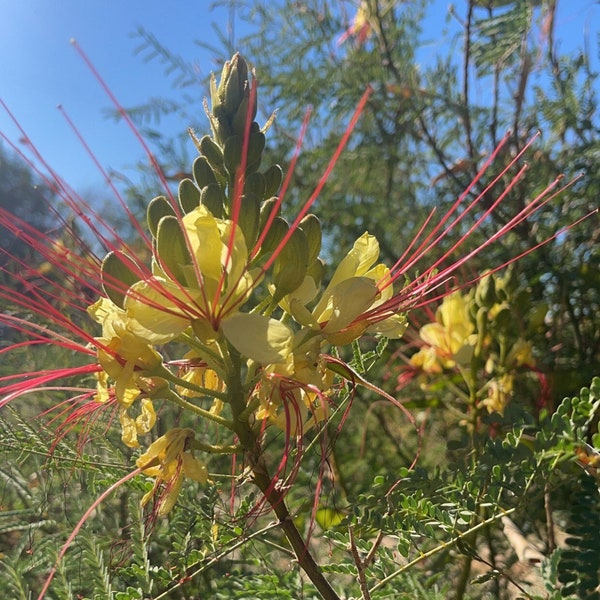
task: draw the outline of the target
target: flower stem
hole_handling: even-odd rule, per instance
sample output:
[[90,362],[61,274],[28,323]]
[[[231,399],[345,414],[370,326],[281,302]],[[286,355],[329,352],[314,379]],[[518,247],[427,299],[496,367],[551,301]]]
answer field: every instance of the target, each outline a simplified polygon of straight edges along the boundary
[[306,543],[297,528],[285,502],[283,491],[277,487],[268,472],[263,453],[256,431],[251,425],[247,408],[246,397],[241,379],[241,365],[239,353],[234,348],[229,348],[230,362],[226,382],[233,419],[233,423],[240,445],[244,448],[248,465],[252,472],[255,485],[259,488],[277,516],[280,526],[292,548],[300,566],[319,592],[324,600],[341,600],[325,578],[320,568],[309,551]]
[[266,469],[261,455],[258,455],[250,466],[252,470],[254,482],[263,493],[267,501],[274,511],[279,520],[279,524],[294,552],[300,566],[321,595],[324,600],[340,600],[340,598],[325,578],[319,566],[315,561],[294,522],[285,503],[283,492],[275,487]]

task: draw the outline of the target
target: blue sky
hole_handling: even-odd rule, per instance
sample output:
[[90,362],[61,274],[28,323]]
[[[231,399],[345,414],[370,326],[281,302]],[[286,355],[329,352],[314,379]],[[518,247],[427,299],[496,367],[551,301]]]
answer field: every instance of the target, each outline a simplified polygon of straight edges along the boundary
[[[219,46],[212,24],[216,23],[225,30],[229,11],[224,8],[209,10],[211,2],[202,0],[0,0],[0,96],[14,113],[33,141],[59,174],[78,190],[101,185],[102,181],[55,106],[61,104],[77,124],[103,165],[121,170],[133,165],[143,155],[138,144],[125,126],[106,119],[103,112],[111,105],[87,68],[69,43],[75,37],[124,106],[145,102],[151,96],[169,95],[171,90],[158,61],[147,63],[133,52],[140,41],[131,35],[141,25],[175,53],[195,62],[198,69],[198,86],[206,75],[217,68],[212,54],[194,42],[200,40]],[[581,40],[583,30],[589,35],[592,48],[596,47],[600,18],[600,4],[592,0],[559,0],[558,41],[563,50],[570,50],[573,42]],[[427,23],[443,33],[449,1],[437,0]],[[14,141],[20,136],[5,114],[0,110],[0,130]],[[448,39],[441,34],[431,46],[432,57]],[[180,131],[188,124],[170,121],[166,126]],[[459,14],[464,12],[463,2],[457,0],[455,4]]]

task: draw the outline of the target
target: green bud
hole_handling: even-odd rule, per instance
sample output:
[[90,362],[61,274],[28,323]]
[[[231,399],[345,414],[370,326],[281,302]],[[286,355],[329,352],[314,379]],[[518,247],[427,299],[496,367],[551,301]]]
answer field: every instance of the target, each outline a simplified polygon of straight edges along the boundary
[[253,122],[257,112],[256,101],[252,108],[252,113],[249,117],[250,100],[249,92],[243,99],[238,108],[232,120],[231,125],[232,134],[237,135],[244,135],[249,118],[251,122]]
[[496,297],[495,278],[491,275],[485,275],[480,281],[477,286],[475,293],[475,301],[478,306],[489,308],[496,302]]
[[305,233],[308,244],[308,264],[310,264],[318,258],[321,248],[322,236],[320,222],[318,218],[313,214],[306,215],[300,223],[299,228]]
[[223,218],[223,210],[224,200],[222,191],[219,185],[214,183],[203,188],[201,192],[201,204],[205,206],[215,218]]
[[518,279],[516,271],[510,266],[509,266],[503,276],[496,279],[496,288],[499,301],[500,300],[508,300],[516,289],[518,285]]
[[245,179],[244,184],[244,193],[249,193],[253,194],[262,200],[265,196],[265,191],[266,187],[264,174],[257,172],[251,174]]
[[325,269],[324,262],[320,259],[318,259],[309,264],[306,275],[312,277],[318,289],[322,281]]
[[133,284],[138,282],[140,278],[138,274],[140,270],[135,261],[124,253],[111,251],[107,255],[104,259],[101,266],[102,287],[106,295],[113,303],[122,308],[126,292]]
[[229,115],[233,116],[240,105],[249,88],[248,79],[248,67],[246,62],[237,52],[230,61],[226,61],[223,68],[219,85],[217,91],[219,101]]
[[189,213],[200,205],[200,191],[191,179],[185,178],[179,184],[178,192],[179,204],[184,213]]
[[195,182],[200,190],[204,188],[204,187],[213,183],[218,183],[216,176],[205,156],[198,156],[193,164],[193,174]]
[[156,237],[160,219],[166,216],[175,216],[175,211],[165,196],[159,196],[151,200],[147,208],[147,220],[149,229],[153,237]]
[[245,239],[247,247],[251,248],[256,241],[259,229],[260,211],[260,206],[261,202],[259,197],[251,193],[242,195],[241,202],[241,207],[238,222]]
[[187,246],[185,237],[178,219],[172,216],[165,216],[159,221],[156,245],[157,260],[162,268],[168,276],[178,281],[183,285],[186,285],[185,266],[191,263],[191,258]]
[[[274,197],[273,198],[269,198],[262,203],[260,211],[260,229],[261,231],[265,228],[266,224],[278,201],[278,198]],[[279,216],[279,209],[276,216]]]
[[287,233],[289,229],[288,223],[282,217],[276,217],[273,221],[265,237],[260,250],[260,254],[263,255],[274,251],[275,249]]
[[274,196],[278,193],[280,187],[283,179],[283,171],[279,165],[271,165],[263,174],[265,181],[265,191],[263,197],[268,198]]
[[281,249],[274,263],[273,276],[273,282],[275,289],[273,296],[274,301],[277,302],[286,295],[298,288],[303,282],[307,272],[308,264],[308,242],[305,233],[300,229],[295,229],[286,243]]
[[[241,163],[244,141],[242,137],[235,135],[226,140],[223,151],[223,159],[225,168],[232,182]],[[265,136],[260,132],[254,132],[250,134],[247,145],[247,150],[245,174],[254,173],[260,165],[265,144]]]
[[220,147],[207,135],[202,137],[199,143],[200,150],[208,162],[214,173],[218,177],[219,175],[224,178],[225,176],[223,157],[223,153]]
[[480,358],[483,345],[487,332],[488,328],[488,308],[483,306],[478,309],[476,317],[477,341],[475,346],[474,355]]
[[548,305],[543,302],[537,302],[531,310],[528,315],[529,330],[534,331],[538,328],[543,324],[547,314],[548,310]]
[[509,306],[505,302],[495,315],[494,318],[494,324],[497,329],[501,331],[505,331],[508,330],[515,325],[513,313]]

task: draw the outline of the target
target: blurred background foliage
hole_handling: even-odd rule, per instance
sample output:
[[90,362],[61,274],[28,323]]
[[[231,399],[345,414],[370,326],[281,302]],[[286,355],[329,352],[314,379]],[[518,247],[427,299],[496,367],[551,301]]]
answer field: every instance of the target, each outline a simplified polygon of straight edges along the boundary
[[[432,307],[413,312],[411,330],[403,343],[355,348],[354,365],[407,405],[418,421],[420,437],[401,414],[369,391],[347,390],[327,428],[327,443],[316,442],[306,453],[288,501],[319,560],[344,598],[597,598],[600,553],[596,542],[600,513],[596,473],[599,391],[600,355],[600,228],[596,214],[531,254],[526,252],[597,207],[600,188],[597,81],[590,54],[598,58],[598,40],[581,39],[579,51],[561,55],[556,21],[557,0],[461,1],[449,8],[447,21],[461,26],[456,39],[431,57],[432,32],[425,25],[429,1],[225,0],[233,17],[248,23],[251,33],[237,40],[225,23],[219,31],[221,45],[210,50],[224,61],[239,49],[257,71],[263,122],[278,111],[268,138],[267,161],[287,165],[308,106],[312,107],[311,120],[285,206],[289,217],[316,186],[358,101],[368,84],[374,89],[350,142],[314,207],[327,233],[325,252],[333,265],[365,229],[379,237],[384,262],[394,264],[434,207],[442,215],[468,185],[507,130],[510,141],[472,193],[479,193],[539,129],[543,133],[529,152],[529,171],[490,219],[485,220],[470,243],[480,244],[561,174],[568,180],[584,175],[536,215],[469,262],[458,285],[524,252],[508,275],[498,275],[495,294],[488,303],[485,322],[476,316],[483,303],[469,295],[469,316],[479,355],[457,358],[434,374],[415,365],[414,355],[428,344],[418,335],[422,325],[440,320]],[[283,539],[268,517],[251,510],[256,500],[244,486],[231,496],[231,482],[224,478],[200,490],[192,484],[169,519],[153,524],[145,522],[138,503],[146,485],[134,479],[94,513],[61,567],[52,598],[317,598],[290,558]],[[3,411],[0,439],[3,454],[0,526],[1,580],[16,598],[28,598],[39,589],[57,551],[85,508],[132,465],[107,417],[91,423],[90,438],[82,450],[76,448],[78,431],[69,432],[48,454],[57,427],[34,417],[59,401],[52,394],[28,399],[27,410]],[[129,112],[153,145],[165,173],[174,182],[186,176],[191,160],[189,143],[160,136],[160,117],[176,111],[189,116],[190,125],[200,133],[208,129],[191,57],[173,56],[155,33],[138,30],[140,57],[163,62],[172,89]],[[52,193],[37,185],[29,170],[3,151],[0,157],[0,203],[10,209],[19,197],[19,216],[55,236],[43,206]],[[142,165],[143,183],[127,190],[131,206],[143,213],[149,200],[160,191],[156,174]],[[520,339],[530,345],[528,363],[507,362],[508,353]],[[30,261],[28,249],[2,232],[2,247]],[[490,399],[508,375],[513,379],[502,404],[489,409]],[[70,358],[50,349],[35,362],[51,364]],[[231,472],[231,465],[211,463],[211,472]],[[319,510],[313,513],[313,496],[321,485]],[[31,350],[22,349],[24,365],[35,361]],[[11,374],[14,366],[2,363],[0,375]],[[416,451],[420,454],[417,469],[409,469]],[[273,449],[283,442],[273,435]]]

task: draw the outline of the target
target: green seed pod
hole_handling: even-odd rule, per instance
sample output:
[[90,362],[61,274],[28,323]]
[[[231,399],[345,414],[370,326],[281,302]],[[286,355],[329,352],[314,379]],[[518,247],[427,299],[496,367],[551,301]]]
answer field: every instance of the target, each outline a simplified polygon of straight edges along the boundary
[[193,164],[193,174],[196,184],[201,191],[204,187],[213,183],[218,183],[217,179],[206,157],[204,156],[198,156]]
[[313,214],[306,215],[300,223],[299,228],[305,233],[308,244],[308,264],[310,264],[318,258],[321,248],[322,238],[321,227],[319,219]]
[[123,253],[110,251],[104,259],[101,266],[102,287],[105,293],[113,303],[122,308],[126,292],[132,285],[140,280],[139,273],[140,269],[132,258]]
[[273,282],[275,289],[273,296],[274,301],[277,302],[286,295],[298,288],[303,282],[307,272],[308,266],[308,242],[305,233],[300,229],[295,229],[286,243],[281,249],[274,264],[273,275]]
[[159,264],[169,277],[173,278],[183,285],[187,284],[185,276],[185,266],[191,263],[191,258],[187,246],[185,237],[178,219],[172,216],[166,216],[161,219],[158,225],[158,231],[156,240],[156,257]]
[[151,200],[147,208],[147,220],[149,229],[153,237],[156,237],[160,219],[166,216],[175,216],[175,211],[165,196],[159,196]]
[[201,192],[201,204],[205,206],[215,218],[223,218],[223,210],[224,200],[221,188],[218,184],[214,183],[203,188]]
[[265,188],[264,197],[267,198],[277,195],[283,179],[283,171],[279,165],[271,165],[263,174],[265,181]]
[[199,206],[201,193],[195,184],[191,179],[186,178],[180,181],[178,191],[178,197],[180,206],[183,212],[187,214]]

